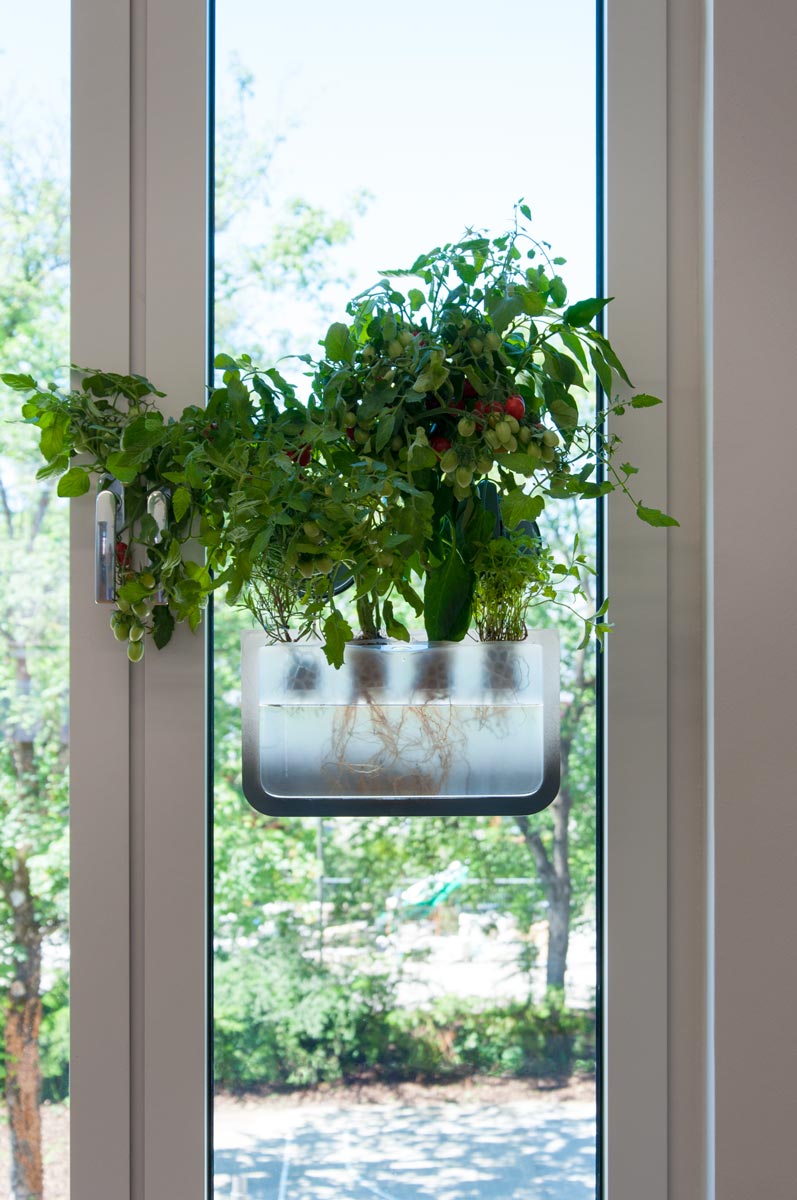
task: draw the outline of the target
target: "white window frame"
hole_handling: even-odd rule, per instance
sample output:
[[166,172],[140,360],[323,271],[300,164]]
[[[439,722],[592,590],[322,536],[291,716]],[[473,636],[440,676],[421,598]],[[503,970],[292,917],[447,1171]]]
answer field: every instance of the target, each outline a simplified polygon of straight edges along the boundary
[[[106,630],[106,613],[89,602],[93,506],[88,498],[73,506],[72,665],[72,1196],[79,1200],[197,1200],[206,1195],[206,975],[205,650],[202,639],[181,631],[167,651],[130,669]],[[204,4],[196,0],[73,0],[72,354],[76,363],[144,372],[167,392],[170,413],[202,395],[205,375],[207,37]],[[670,962],[681,961],[670,943],[668,795],[673,739],[679,736],[672,695],[695,709],[694,688],[672,659],[685,638],[701,639],[701,613],[674,634],[668,624],[672,578],[701,572],[689,557],[694,547],[647,528],[622,503],[609,503],[607,554],[612,611],[619,628],[608,651],[605,846],[605,1196],[615,1200],[667,1200],[670,1157],[672,1047],[669,1032]],[[671,396],[668,412],[657,410],[622,429],[628,457],[642,468],[646,500],[666,507],[668,473],[676,472],[687,439],[682,429],[667,445],[675,410],[688,422],[689,437],[701,438],[700,422],[668,385],[672,339],[687,323],[669,312],[673,222],[684,205],[671,206],[673,122],[672,63],[668,63],[668,20],[687,6],[678,0],[606,0],[606,281],[613,303],[609,331],[628,360],[637,388]],[[700,65],[683,67],[699,100]],[[681,174],[699,188],[699,173],[689,162]],[[701,1054],[702,1027],[689,1043]],[[699,943],[688,952],[702,962]]]

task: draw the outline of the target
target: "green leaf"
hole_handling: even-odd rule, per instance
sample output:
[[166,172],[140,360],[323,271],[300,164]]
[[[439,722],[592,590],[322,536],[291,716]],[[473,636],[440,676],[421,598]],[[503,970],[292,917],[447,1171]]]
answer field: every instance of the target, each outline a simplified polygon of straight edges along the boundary
[[644,408],[656,406],[662,404],[662,399],[648,394],[637,394],[630,399],[629,404],[631,408]]
[[350,340],[348,326],[340,322],[331,324],[324,341],[324,347],[327,355],[332,361],[341,362],[351,362],[353,357],[353,347]]
[[175,620],[167,605],[157,605],[152,608],[153,628],[153,639],[158,649],[162,649],[171,639],[175,625]]
[[449,375],[448,369],[441,362],[431,362],[421,373],[413,385],[413,390],[420,393],[438,390],[447,379]]
[[389,412],[382,417],[378,423],[375,438],[375,448],[378,454],[386,446],[393,434],[395,423],[395,412]]
[[598,331],[590,330],[588,336],[600,347],[607,362],[613,369],[629,386],[633,386],[629,377],[622,363],[612,347],[608,339],[601,335]]
[[501,497],[501,513],[504,523],[508,528],[513,529],[522,521],[535,522],[545,508],[545,502],[543,496],[532,496],[525,492],[521,487]]
[[592,321],[606,306],[614,297],[606,298],[591,298],[580,301],[566,309],[563,315],[564,322],[572,327],[589,325]]
[[218,369],[235,369],[237,365],[234,359],[229,355],[224,353],[220,353],[215,356],[214,363],[214,367]]
[[496,303],[488,302],[488,312],[495,330],[500,336],[505,331],[514,319],[526,310],[523,296],[515,295],[497,301]]
[[452,544],[443,562],[427,574],[424,596],[425,630],[430,641],[444,640],[459,641],[466,635],[471,619],[472,601],[475,578],[473,572],[464,561],[456,545]]
[[611,395],[612,385],[612,374],[611,369],[603,357],[596,348],[591,346],[589,351],[591,361],[603,389],[607,395]]
[[560,328],[556,331],[564,344],[568,349],[578,360],[585,369],[587,368],[587,360],[585,351],[579,336],[566,328]]
[[396,589],[402,597],[405,600],[410,604],[414,611],[416,616],[420,616],[423,612],[424,606],[423,600],[414,588],[410,585],[408,581],[402,578],[394,581]]
[[40,444],[41,453],[48,461],[54,459],[61,454],[65,447],[66,441],[66,434],[70,419],[64,414],[57,414],[52,423],[42,429]]
[[621,464],[619,469],[627,476],[637,474],[639,469],[628,462]]
[[26,391],[37,390],[38,385],[34,379],[28,374],[21,374],[5,373],[0,375],[0,380],[8,387],[14,390],[21,391]]
[[138,477],[141,460],[139,456],[131,452],[120,451],[110,454],[107,461],[108,471],[118,480],[124,484],[132,483]]
[[551,302],[556,306],[561,307],[566,302],[567,296],[567,289],[561,277],[556,275],[551,282],[550,291]]
[[537,458],[519,451],[505,454],[501,456],[501,466],[507,468],[513,472],[530,478],[534,473],[544,465],[539,457]]
[[395,617],[391,600],[385,600],[382,605],[382,610],[385,622],[385,627],[387,635],[396,639],[408,642],[410,641],[410,634],[406,626]]
[[568,433],[578,426],[578,409],[575,401],[568,397],[561,396],[552,400],[547,406],[550,413],[560,432]]
[[85,469],[78,467],[73,467],[62,476],[57,485],[57,494],[61,497],[76,497],[86,494],[90,488],[90,475]]
[[679,526],[679,522],[672,517],[655,508],[648,508],[639,503],[636,508],[637,516],[643,521],[655,527]]
[[130,580],[119,588],[119,598],[129,603],[135,603],[150,595],[149,591],[143,584],[136,580]]
[[323,624],[324,643],[322,647],[329,664],[337,669],[343,664],[345,644],[353,638],[353,631],[351,627],[339,611],[335,609],[326,619]]
[[412,313],[417,311],[425,304],[425,295],[418,289],[413,288],[409,290],[408,295],[410,301]]
[[172,497],[172,509],[175,520],[178,524],[182,521],[192,504],[192,496],[190,491],[183,487],[178,487],[175,491]]

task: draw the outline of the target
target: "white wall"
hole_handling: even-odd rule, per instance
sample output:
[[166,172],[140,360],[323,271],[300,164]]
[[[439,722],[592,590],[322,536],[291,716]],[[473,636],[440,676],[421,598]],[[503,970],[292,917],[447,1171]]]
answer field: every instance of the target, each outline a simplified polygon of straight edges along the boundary
[[714,230],[712,351],[714,440],[715,742],[714,766],[715,906],[716,1195],[721,1200],[792,1200],[797,1194],[794,1142],[797,1122],[797,956],[794,937],[797,914],[797,639],[795,632],[797,553],[793,491],[797,422],[794,376],[795,296],[797,289],[797,69],[797,4],[791,1],[716,0],[713,18],[713,198],[710,205]]

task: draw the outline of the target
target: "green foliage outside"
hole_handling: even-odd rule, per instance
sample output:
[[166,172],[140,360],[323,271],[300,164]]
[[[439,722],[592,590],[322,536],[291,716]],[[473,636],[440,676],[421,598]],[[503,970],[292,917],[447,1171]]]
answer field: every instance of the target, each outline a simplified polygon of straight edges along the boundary
[[567,1078],[575,1069],[591,1070],[594,1062],[594,1012],[565,1010],[555,992],[541,1005],[518,1002],[484,1008],[452,995],[418,1010],[397,1008],[394,985],[384,976],[359,976],[342,981],[332,971],[268,941],[257,949],[240,952],[217,963],[215,1013],[215,1075],[217,1086],[233,1090],[314,1085],[323,1082],[380,1079],[388,1083],[409,1080],[427,1082],[460,1078],[474,1074]]

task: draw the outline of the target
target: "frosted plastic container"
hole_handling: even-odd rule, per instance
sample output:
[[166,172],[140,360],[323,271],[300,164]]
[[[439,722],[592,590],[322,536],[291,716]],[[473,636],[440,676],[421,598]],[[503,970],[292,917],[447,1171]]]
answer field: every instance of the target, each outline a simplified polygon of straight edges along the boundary
[[378,813],[535,812],[554,799],[559,784],[559,650],[556,632],[533,631],[522,643],[422,643],[348,644],[341,669],[330,668],[318,644],[269,644],[261,633],[246,633],[242,640],[243,777],[246,797],[258,810],[274,814],[369,814]]

